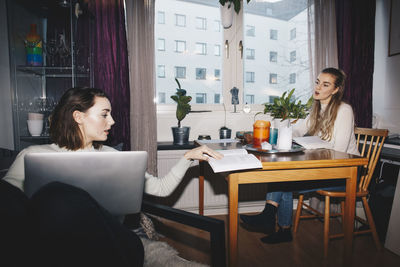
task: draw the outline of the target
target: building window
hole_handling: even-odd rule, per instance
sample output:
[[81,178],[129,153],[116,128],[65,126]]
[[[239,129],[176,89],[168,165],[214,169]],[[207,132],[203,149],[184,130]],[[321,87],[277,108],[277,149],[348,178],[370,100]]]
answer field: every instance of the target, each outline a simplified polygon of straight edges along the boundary
[[214,31],[216,32],[220,32],[221,30],[221,24],[220,20],[214,20]]
[[206,68],[196,68],[196,79],[201,80],[205,80],[206,78]]
[[199,104],[203,104],[207,103],[207,97],[206,93],[196,93],[196,103]]
[[255,72],[246,72],[246,82],[249,83],[254,83],[255,81]]
[[294,62],[296,59],[296,51],[292,51],[291,53],[290,51],[290,62]]
[[186,51],[186,43],[185,41],[175,40],[175,52],[180,53],[182,53]]
[[246,25],[246,36],[249,36],[254,37],[255,35],[255,26]]
[[278,30],[271,29],[270,32],[270,39],[273,40],[278,40]]
[[246,59],[254,60],[255,58],[255,49],[246,48]]
[[266,12],[268,16],[272,16],[273,15],[273,11],[272,8],[268,8],[267,7]]
[[269,83],[272,84],[276,84],[278,83],[277,78],[277,74],[273,73],[270,73],[269,78]]
[[270,56],[269,61],[272,62],[277,62],[277,59],[278,53],[274,51],[270,51]]
[[157,42],[157,49],[160,51],[165,51],[165,39],[159,38]]
[[292,40],[296,38],[296,28],[292,28],[294,29],[291,29],[290,34],[290,40]]
[[215,45],[214,48],[214,55],[216,56],[220,56],[221,52],[220,46],[221,47],[220,45]]
[[158,94],[158,98],[157,100],[158,104],[165,104],[166,102],[166,96],[165,92],[159,92]]
[[248,93],[245,97],[245,103],[249,104],[253,104],[255,103],[254,100],[254,95],[248,95]]
[[175,76],[176,78],[180,78],[185,79],[186,77],[186,67],[178,66],[176,66],[175,69]]
[[158,65],[157,68],[157,77],[160,78],[165,78],[165,65]]
[[207,53],[207,44],[205,43],[196,43],[195,47],[196,51],[196,54],[202,55],[206,55]]
[[206,30],[207,26],[207,23],[206,18],[200,17],[196,17],[196,29],[202,30]]
[[269,103],[274,103],[274,100],[281,97],[277,96],[269,96]]
[[289,76],[289,83],[292,84],[296,83],[296,73],[291,73]]
[[214,94],[214,102],[215,104],[219,104],[220,102],[220,94]]
[[165,24],[165,12],[159,11],[158,10],[157,20],[158,24]]
[[215,68],[214,73],[215,80],[220,80],[220,69],[216,69]]
[[186,16],[184,15],[179,14],[175,14],[175,26],[184,27],[186,27]]

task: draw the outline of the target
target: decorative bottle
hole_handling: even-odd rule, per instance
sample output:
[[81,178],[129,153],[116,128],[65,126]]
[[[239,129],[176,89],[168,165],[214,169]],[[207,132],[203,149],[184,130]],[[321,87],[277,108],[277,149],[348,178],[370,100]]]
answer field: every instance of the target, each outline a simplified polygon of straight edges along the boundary
[[25,42],[26,54],[26,64],[29,66],[42,66],[43,62],[42,51],[42,41],[40,37],[37,32],[37,25],[35,24],[31,24],[30,27],[30,32],[27,34]]

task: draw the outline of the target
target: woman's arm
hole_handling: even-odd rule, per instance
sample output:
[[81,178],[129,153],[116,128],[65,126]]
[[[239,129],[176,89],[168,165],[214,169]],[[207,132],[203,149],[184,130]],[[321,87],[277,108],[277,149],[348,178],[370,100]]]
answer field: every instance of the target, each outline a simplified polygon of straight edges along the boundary
[[350,105],[344,103],[343,102],[339,108],[337,116],[335,121],[334,130],[331,142],[334,150],[343,152],[347,152],[348,150],[352,135],[354,135],[354,118],[353,111]]

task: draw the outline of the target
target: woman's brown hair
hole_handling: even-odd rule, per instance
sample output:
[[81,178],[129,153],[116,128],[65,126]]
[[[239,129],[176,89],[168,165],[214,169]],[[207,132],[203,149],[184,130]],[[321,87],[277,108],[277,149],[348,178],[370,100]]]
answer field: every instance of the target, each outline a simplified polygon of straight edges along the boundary
[[[95,99],[97,97],[107,97],[103,90],[95,88],[76,87],[67,90],[63,95],[52,113],[50,121],[50,137],[52,141],[60,147],[64,147],[69,150],[77,150],[84,147],[83,138],[82,134],[77,122],[73,119],[73,112],[76,111],[85,112],[94,105]],[[102,147],[102,142],[93,142],[93,148],[98,149]]]
[[325,140],[330,141],[332,137],[334,125],[337,115],[338,110],[343,98],[344,90],[346,75],[342,70],[334,68],[325,68],[321,73],[329,74],[335,78],[335,83],[334,81],[335,88],[338,88],[338,90],[331,98],[324,112],[321,115],[321,104],[319,100],[315,100],[314,99],[310,114],[309,127],[308,135],[316,135],[320,132],[320,137]]

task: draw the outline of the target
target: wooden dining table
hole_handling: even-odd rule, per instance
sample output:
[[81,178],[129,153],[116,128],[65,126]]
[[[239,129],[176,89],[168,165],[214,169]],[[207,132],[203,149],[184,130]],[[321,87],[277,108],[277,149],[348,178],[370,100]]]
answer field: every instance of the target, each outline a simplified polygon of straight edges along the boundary
[[[351,265],[351,260],[353,241],[353,231],[354,223],[357,177],[357,172],[358,166],[363,166],[368,163],[368,159],[358,156],[328,149],[315,149],[292,153],[276,153],[272,154],[266,153],[252,152],[262,163],[262,169],[257,169],[229,172],[226,177],[228,184],[229,203],[228,230],[228,254],[229,266],[237,266],[238,244],[238,205],[239,185],[246,184],[303,181],[316,181],[332,179],[345,179],[346,189],[346,193],[344,217],[344,243],[343,266]],[[199,201],[200,215],[204,212],[204,161],[200,165],[199,194]],[[219,143],[211,143],[206,145],[215,150],[222,149],[230,149],[242,147],[240,143],[223,144]]]

